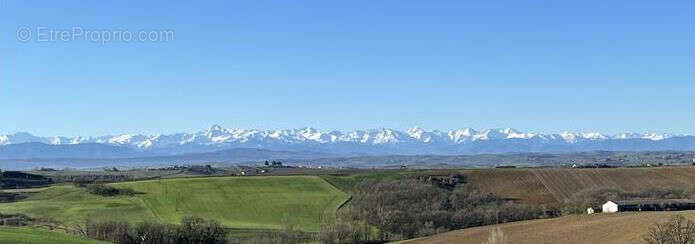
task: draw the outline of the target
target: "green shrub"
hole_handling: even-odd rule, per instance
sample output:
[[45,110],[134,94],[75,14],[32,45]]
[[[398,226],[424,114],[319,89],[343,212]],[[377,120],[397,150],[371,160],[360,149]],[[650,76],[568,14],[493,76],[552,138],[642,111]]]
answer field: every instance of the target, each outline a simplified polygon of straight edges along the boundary
[[0,225],[11,226],[23,226],[30,225],[35,220],[23,214],[0,214]]
[[88,220],[86,227],[86,233],[87,237],[94,239],[107,241],[117,243],[135,243],[129,232],[130,231],[130,227],[128,223],[123,221],[110,220],[104,221],[98,221]]
[[152,222],[143,222],[136,225],[133,229],[131,234],[136,243],[141,244],[155,244],[178,243],[179,238],[178,233],[179,227],[177,226],[166,225]]
[[131,196],[135,194],[135,190],[127,188],[121,189],[109,186],[102,184],[89,184],[86,189],[89,193],[97,195],[109,197],[119,195],[126,195]]
[[185,242],[183,243],[202,243],[209,244],[226,243],[227,230],[218,222],[214,220],[206,220],[198,217],[188,216],[182,219],[182,225],[179,231],[180,236],[182,236]]

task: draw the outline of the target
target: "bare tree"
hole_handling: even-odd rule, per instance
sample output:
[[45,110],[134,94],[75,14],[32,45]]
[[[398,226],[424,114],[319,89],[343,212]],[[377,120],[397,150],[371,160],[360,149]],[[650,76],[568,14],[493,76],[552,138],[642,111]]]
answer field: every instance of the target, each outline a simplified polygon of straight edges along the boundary
[[503,244],[507,243],[507,241],[505,237],[503,232],[500,227],[496,227],[490,231],[490,235],[487,242],[484,243],[487,244]]
[[649,233],[645,237],[645,241],[650,244],[691,244],[695,243],[695,222],[691,221],[680,215],[678,215],[673,217],[667,222],[657,224],[650,228]]

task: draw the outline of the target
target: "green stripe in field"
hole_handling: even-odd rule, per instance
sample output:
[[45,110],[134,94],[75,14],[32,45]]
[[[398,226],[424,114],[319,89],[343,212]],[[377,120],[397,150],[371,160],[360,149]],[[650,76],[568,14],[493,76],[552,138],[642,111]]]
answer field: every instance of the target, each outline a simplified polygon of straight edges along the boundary
[[35,228],[0,227],[0,244],[53,244],[57,243],[66,244],[84,244],[105,243],[97,241],[85,239],[81,237]]

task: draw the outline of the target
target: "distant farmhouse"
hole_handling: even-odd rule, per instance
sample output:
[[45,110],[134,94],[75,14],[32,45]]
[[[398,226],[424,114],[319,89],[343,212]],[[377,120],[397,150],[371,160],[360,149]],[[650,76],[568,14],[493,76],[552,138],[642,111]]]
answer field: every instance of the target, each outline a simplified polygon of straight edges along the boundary
[[611,201],[606,202],[602,207],[602,212],[606,213],[610,213],[632,211],[670,211],[691,210],[695,210],[695,201],[684,199],[664,199],[660,200],[633,200]]

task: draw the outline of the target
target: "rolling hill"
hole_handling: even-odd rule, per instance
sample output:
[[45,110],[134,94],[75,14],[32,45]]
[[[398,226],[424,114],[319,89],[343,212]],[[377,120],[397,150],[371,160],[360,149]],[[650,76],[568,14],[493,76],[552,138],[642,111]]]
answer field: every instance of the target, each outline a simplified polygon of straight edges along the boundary
[[690,219],[695,220],[695,211],[686,211],[682,212],[639,212],[608,214],[578,215],[549,219],[525,221],[457,230],[419,239],[397,242],[401,244],[435,244],[456,243],[477,244],[484,243],[488,240],[491,230],[500,227],[507,243],[524,244],[553,244],[557,243],[572,244],[597,243],[612,243],[631,244],[644,243],[643,237],[653,224],[666,221],[674,215],[681,214]]
[[628,191],[634,191],[651,187],[677,187],[684,188],[695,187],[695,167],[689,166],[679,167],[635,168],[597,168],[581,169],[559,168],[537,168],[465,170],[461,172],[468,177],[472,183],[478,186],[482,191],[498,194],[505,197],[515,198],[525,203],[536,204],[554,205],[560,203],[574,194],[582,190],[594,188],[616,188]]
[[88,218],[103,219],[120,219],[132,222],[155,220],[165,223],[177,223],[182,216],[193,215],[217,220],[229,228],[250,228],[279,229],[283,227],[283,220],[287,220],[304,230],[317,230],[319,226],[319,219],[323,213],[333,213],[341,203],[347,199],[347,195],[320,178],[315,176],[286,176],[260,177],[233,177],[187,178],[132,182],[112,184],[116,187],[126,187],[134,189],[140,193],[133,196],[102,197],[87,193],[85,189],[66,185],[49,187],[29,197],[26,201],[0,204],[0,213],[23,213],[30,216],[49,217],[68,225],[82,223]]

